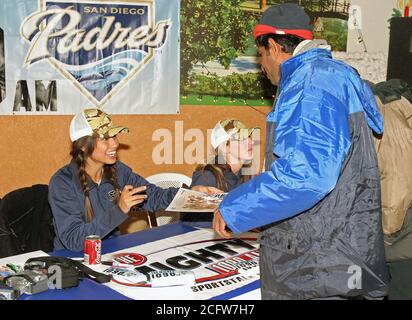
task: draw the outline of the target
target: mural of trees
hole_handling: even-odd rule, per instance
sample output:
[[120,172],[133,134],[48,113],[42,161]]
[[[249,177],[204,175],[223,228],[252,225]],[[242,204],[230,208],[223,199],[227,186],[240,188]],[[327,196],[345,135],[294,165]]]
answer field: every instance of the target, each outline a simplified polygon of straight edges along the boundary
[[[220,105],[238,103],[266,103],[271,105],[276,88],[262,75],[259,68],[245,62],[252,61],[248,58],[256,55],[256,49],[252,35],[252,30],[267,7],[277,3],[290,2],[296,3],[304,7],[314,22],[320,22],[319,28],[315,28],[316,38],[326,39],[334,51],[346,51],[347,33],[347,24],[349,1],[345,0],[238,0],[181,0],[181,10],[180,14],[181,34],[180,54],[181,64],[180,83],[182,102],[192,104],[211,103]],[[245,74],[243,65],[247,65],[251,68]],[[230,72],[222,72],[218,65],[220,65]]]
[[[255,20],[249,18],[248,14],[240,8],[241,0],[181,0],[181,7],[181,84],[187,84],[189,73],[195,63],[205,63],[212,60],[216,60],[226,68],[229,67],[231,61],[237,57],[248,48],[248,37],[253,28]],[[235,27],[236,32],[232,31]]]
[[348,28],[347,23],[345,20],[330,18],[322,18],[323,29],[319,32],[315,32],[315,37],[318,38],[325,39],[331,47],[333,51],[346,51],[347,43],[347,32]]

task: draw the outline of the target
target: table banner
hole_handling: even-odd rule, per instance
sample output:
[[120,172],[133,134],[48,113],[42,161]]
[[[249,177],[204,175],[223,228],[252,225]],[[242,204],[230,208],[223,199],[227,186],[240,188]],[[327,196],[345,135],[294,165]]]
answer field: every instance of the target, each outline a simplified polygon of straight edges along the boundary
[[[194,272],[196,281],[189,285],[173,285],[160,287],[142,286],[133,286],[111,282],[106,285],[124,295],[137,300],[173,300],[177,299],[188,300],[196,300],[211,299],[222,295],[233,290],[238,289],[259,280],[259,253],[256,233],[245,233],[230,239],[219,238],[211,229],[202,229],[138,246],[103,255],[102,261],[112,261],[117,257],[121,257],[120,261],[128,262],[134,265],[132,269],[146,274],[152,271],[169,269],[178,272]],[[110,268],[106,265],[92,266],[97,271],[104,272]],[[260,291],[255,289],[254,297],[248,296],[249,299],[260,299]]]

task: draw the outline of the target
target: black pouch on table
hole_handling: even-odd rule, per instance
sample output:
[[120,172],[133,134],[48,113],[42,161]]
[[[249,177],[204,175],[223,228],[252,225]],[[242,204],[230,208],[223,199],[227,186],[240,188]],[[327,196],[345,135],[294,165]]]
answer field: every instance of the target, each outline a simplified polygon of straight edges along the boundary
[[77,286],[82,279],[87,277],[97,282],[102,283],[110,282],[111,276],[95,271],[84,265],[80,262],[69,258],[61,257],[43,256],[45,257],[37,257],[28,259],[25,264],[24,269],[27,270],[45,270],[48,274],[49,280],[53,280],[56,287],[58,289],[68,288]]

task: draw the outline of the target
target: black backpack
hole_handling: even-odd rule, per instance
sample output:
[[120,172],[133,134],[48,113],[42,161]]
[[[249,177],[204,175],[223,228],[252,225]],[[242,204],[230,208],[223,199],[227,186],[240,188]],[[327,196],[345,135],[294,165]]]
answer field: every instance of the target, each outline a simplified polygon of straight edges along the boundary
[[0,258],[38,250],[42,250],[46,252],[53,251],[53,242],[55,235],[53,224],[53,218],[50,207],[48,203],[48,185],[37,184],[30,187],[21,188],[13,191],[4,196],[0,202]]

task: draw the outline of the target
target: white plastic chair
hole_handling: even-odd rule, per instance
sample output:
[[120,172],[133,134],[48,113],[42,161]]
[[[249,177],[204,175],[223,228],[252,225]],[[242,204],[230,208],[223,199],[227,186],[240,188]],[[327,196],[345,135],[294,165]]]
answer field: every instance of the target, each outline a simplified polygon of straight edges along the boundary
[[[146,180],[155,185],[162,188],[167,188],[172,187],[179,188],[185,185],[190,188],[191,182],[191,178],[183,174],[175,173],[160,173],[147,177]],[[149,226],[154,227],[175,222],[180,220],[180,212],[169,212],[162,210],[155,212],[148,212],[149,219]]]

